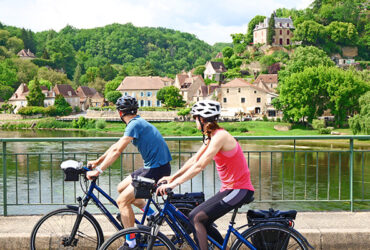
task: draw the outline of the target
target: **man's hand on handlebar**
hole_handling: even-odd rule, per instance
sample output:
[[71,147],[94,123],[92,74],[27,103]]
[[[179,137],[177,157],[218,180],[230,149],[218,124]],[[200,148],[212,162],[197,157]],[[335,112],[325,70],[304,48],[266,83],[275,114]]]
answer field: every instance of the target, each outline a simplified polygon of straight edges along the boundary
[[91,170],[93,171],[88,171],[86,174],[87,179],[91,180],[96,179],[99,175],[100,173],[96,170]]
[[173,180],[174,179],[170,176],[166,176],[162,177],[161,179],[159,179],[157,183],[160,184],[170,184]]
[[[177,184],[173,182],[168,184],[163,184],[157,187],[156,193],[158,196],[158,193],[162,195],[162,196],[166,194],[167,194],[167,190],[170,189],[170,190],[174,189],[177,185]],[[163,178],[162,179],[157,182],[160,183],[160,182]]]

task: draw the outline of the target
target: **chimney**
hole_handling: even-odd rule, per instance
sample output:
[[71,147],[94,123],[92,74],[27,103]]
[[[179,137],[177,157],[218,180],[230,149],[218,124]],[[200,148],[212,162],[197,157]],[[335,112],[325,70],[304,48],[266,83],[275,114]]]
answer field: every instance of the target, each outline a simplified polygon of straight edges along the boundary
[[189,78],[192,78],[192,74],[190,70],[188,73]]

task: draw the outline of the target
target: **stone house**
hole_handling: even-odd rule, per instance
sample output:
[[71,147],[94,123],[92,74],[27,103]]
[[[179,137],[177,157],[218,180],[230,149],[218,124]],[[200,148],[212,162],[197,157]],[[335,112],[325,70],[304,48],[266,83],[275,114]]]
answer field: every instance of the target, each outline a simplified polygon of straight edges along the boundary
[[74,110],[75,106],[80,107],[80,98],[76,93],[72,86],[67,84],[60,84],[54,86],[53,91],[55,92],[55,96],[58,95],[62,95],[65,99],[71,106]]
[[278,74],[260,74],[255,80],[253,83],[253,85],[254,85],[265,90],[269,92],[276,92],[276,89],[278,85]]
[[162,88],[166,86],[166,84],[161,77],[155,77],[151,76],[147,77],[135,76],[127,76],[121,83],[116,90],[121,92],[123,96],[129,95],[134,97],[138,100],[139,107],[161,107],[162,105],[161,101],[157,100],[156,96],[158,91]]
[[[292,44],[292,39],[293,35],[292,30],[295,29],[291,18],[282,18],[274,17],[275,23],[275,34],[273,37],[273,41],[271,45],[276,46],[278,45],[283,46]],[[265,20],[257,25],[255,27],[253,31],[253,44],[267,44],[267,35],[269,19],[271,18],[265,18]]]
[[[22,83],[17,89],[8,101],[8,103],[13,105],[16,106],[14,112],[16,112],[22,107],[28,106],[27,105],[28,101],[27,101],[26,97],[29,93],[29,91],[28,86],[24,83]],[[54,105],[55,98],[55,94],[54,91],[50,90],[45,86],[40,86],[42,92],[45,96],[44,103],[44,107],[48,107],[49,106]]]
[[27,49],[23,49],[17,53],[17,57],[18,56],[22,59],[32,59],[36,58],[34,54],[28,49],[26,50]]
[[277,94],[268,92],[262,88],[256,86],[240,78],[237,78],[221,86],[220,91],[220,99],[222,106],[222,108],[230,113],[235,113],[241,111],[247,114],[260,116],[265,115],[273,117],[276,116],[277,112],[271,104],[272,99],[276,97]]
[[222,62],[216,62],[208,61],[205,66],[204,77],[208,79],[214,80],[218,82],[223,82],[224,78],[223,73],[227,71],[226,67],[225,66]]
[[201,86],[206,86],[204,82],[203,77],[200,75],[194,75],[190,72],[186,74],[177,74],[175,80],[174,86],[180,89],[180,93],[183,97],[183,101],[184,100],[188,103],[192,102],[194,97]]
[[201,100],[217,100],[218,98],[219,91],[218,90],[220,89],[220,85],[218,84],[213,83],[213,84],[201,86],[196,90],[192,98],[192,102],[194,103]]
[[[81,110],[85,111],[86,110],[90,107],[102,107],[104,104],[104,97],[93,88],[91,88],[87,86],[79,86],[76,91],[76,94],[79,96],[80,100],[80,106]],[[93,103],[93,99],[94,97],[94,101]]]

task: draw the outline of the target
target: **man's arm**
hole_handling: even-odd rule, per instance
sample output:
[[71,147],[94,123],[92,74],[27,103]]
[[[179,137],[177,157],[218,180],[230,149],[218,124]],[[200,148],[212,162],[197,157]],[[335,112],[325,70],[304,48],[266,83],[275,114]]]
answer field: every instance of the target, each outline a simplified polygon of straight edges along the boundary
[[[101,158],[103,159],[100,164],[100,169],[103,171],[108,168],[111,164],[113,164],[116,159],[120,156],[122,152],[133,139],[133,137],[125,136],[119,140],[119,141],[114,144],[107,150],[103,156],[104,156],[104,158],[100,157],[99,159]],[[100,175],[98,171],[97,172],[96,170],[87,172],[88,177],[96,176]]]

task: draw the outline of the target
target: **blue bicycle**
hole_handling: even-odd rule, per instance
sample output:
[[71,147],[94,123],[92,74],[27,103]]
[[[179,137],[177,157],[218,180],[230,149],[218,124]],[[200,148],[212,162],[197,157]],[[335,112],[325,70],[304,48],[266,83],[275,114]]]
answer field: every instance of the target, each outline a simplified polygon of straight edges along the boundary
[[[90,171],[87,167],[77,166],[78,162],[70,162],[73,166],[64,169],[65,177],[65,181],[76,181],[80,180],[81,188],[85,194],[84,197],[77,197],[78,206],[67,205],[65,208],[58,209],[48,213],[41,218],[34,227],[31,234],[30,245],[30,250],[51,249],[98,249],[104,243],[104,237],[102,229],[98,222],[91,213],[89,213],[86,209],[91,199],[117,230],[122,230],[123,228],[119,219],[113,216],[94,193],[96,191],[106,198],[110,203],[117,207],[117,203],[96,184],[97,179],[90,181],[86,178],[86,172]],[[178,198],[175,206],[186,214],[190,212],[193,207],[197,205],[197,202],[190,202],[185,198],[191,194],[182,195],[178,194]],[[145,223],[150,204],[153,204],[159,212],[160,206],[151,198],[147,201],[141,221],[135,220],[136,224],[140,225]],[[173,239],[173,244],[178,244],[181,239]],[[198,203],[203,202],[199,198]]]
[[[227,249],[229,238],[233,234],[236,238],[231,245],[231,249],[264,249],[268,250],[279,249],[307,249],[312,248],[305,238],[297,231],[293,229],[295,216],[297,212],[294,210],[282,212],[270,209],[269,211],[255,210],[249,210],[247,214],[248,218],[248,223],[238,228],[234,228],[236,216],[239,208],[235,208],[232,215],[226,235],[223,242],[218,242],[208,235],[209,245],[209,249],[213,249],[216,247],[220,249]],[[137,225],[137,227],[125,229],[118,232],[111,237],[101,246],[100,250],[115,249],[125,244],[126,235],[135,236],[137,245],[135,249],[169,249],[173,250],[177,248],[169,238],[159,231],[165,220],[175,233],[179,235],[187,244],[181,246],[196,250],[199,249],[197,245],[189,234],[186,228],[190,223],[187,217],[176,209],[171,203],[173,192],[167,189],[167,199],[164,199],[164,204],[163,208],[157,216],[153,218],[150,226]],[[240,233],[239,230],[246,227],[250,227]],[[148,193],[149,198],[153,193]],[[253,198],[246,203],[252,202]]]

